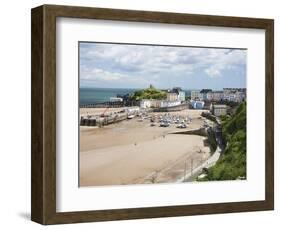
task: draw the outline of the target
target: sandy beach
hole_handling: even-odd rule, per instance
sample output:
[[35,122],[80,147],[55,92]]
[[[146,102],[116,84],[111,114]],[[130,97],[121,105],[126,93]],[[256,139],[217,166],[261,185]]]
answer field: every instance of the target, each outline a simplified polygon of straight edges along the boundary
[[[150,126],[150,120],[147,119],[141,122],[135,117],[134,119],[128,120],[102,127],[103,128],[80,126],[80,186],[91,186],[114,185],[133,184],[156,183],[168,183],[173,182],[209,158],[210,154],[209,147],[204,146],[204,137],[195,135],[171,134],[179,130],[174,124],[169,127]],[[184,110],[177,112],[170,112],[170,114],[177,115],[188,116],[193,120],[186,130],[200,128],[204,122],[200,116],[201,111],[195,110]],[[79,113],[88,114],[99,113],[104,109],[84,109]],[[114,111],[119,111],[115,108]]]

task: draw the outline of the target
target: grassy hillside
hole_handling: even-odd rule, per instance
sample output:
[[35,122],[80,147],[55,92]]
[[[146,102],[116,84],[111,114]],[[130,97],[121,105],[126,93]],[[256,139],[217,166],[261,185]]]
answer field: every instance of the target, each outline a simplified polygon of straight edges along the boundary
[[159,90],[153,87],[152,87],[142,90],[135,91],[133,95],[131,97],[132,100],[151,99],[166,99],[167,95],[166,92]]
[[227,146],[224,153],[220,158],[216,164],[216,165],[208,169],[207,177],[201,180],[233,180],[239,177],[246,177],[246,103],[242,103],[238,108],[233,116],[229,118],[223,120],[222,124],[223,132],[223,137],[227,143]]

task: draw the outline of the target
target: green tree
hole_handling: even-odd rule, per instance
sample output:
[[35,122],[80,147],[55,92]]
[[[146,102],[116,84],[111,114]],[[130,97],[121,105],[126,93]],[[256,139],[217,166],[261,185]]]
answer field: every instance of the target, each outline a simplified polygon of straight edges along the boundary
[[144,99],[166,99],[167,95],[167,93],[163,91],[157,89],[152,86],[151,87],[146,89],[135,91],[131,97],[132,100],[136,100],[136,101]]
[[220,158],[214,166],[208,169],[207,176],[202,180],[206,181],[211,180],[234,180],[238,178],[246,178],[246,104],[244,101],[238,108],[235,113],[232,117],[223,119],[222,125],[223,137],[227,143],[227,146],[224,152]]

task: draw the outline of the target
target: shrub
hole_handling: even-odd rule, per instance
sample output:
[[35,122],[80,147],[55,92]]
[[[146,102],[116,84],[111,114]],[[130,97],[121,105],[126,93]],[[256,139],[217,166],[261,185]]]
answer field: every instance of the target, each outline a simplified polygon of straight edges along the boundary
[[224,152],[220,158],[214,166],[208,169],[208,175],[202,180],[234,180],[241,177],[246,178],[246,104],[244,101],[237,109],[234,115],[230,118],[224,119],[222,123],[223,137],[227,142],[227,146]]

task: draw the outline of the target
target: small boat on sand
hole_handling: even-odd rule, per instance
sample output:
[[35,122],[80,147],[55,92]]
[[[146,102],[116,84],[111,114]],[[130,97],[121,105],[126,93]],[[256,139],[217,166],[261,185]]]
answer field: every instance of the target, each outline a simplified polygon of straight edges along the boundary
[[128,115],[128,117],[126,118],[131,119],[135,117],[135,115],[134,115]]

